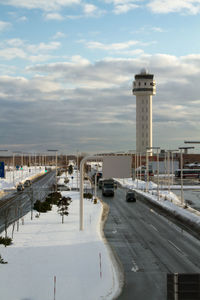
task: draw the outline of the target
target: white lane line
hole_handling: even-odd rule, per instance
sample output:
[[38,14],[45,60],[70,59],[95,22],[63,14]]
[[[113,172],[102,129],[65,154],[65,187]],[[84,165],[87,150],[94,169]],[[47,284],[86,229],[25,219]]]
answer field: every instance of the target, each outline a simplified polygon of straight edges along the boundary
[[154,230],[158,232],[158,230],[154,225],[150,224],[150,225]]
[[181,253],[184,255],[183,251],[172,242],[169,240],[167,241]]
[[131,262],[133,263],[133,267],[132,267],[131,271],[135,272],[139,271],[139,268],[134,260]]

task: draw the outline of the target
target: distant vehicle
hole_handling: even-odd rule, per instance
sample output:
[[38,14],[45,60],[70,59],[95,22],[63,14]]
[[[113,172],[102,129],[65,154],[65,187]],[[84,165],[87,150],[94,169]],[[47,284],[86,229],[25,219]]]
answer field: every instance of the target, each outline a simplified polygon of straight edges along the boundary
[[[182,170],[183,174],[183,178],[200,178],[200,169],[184,169]],[[176,177],[180,178],[181,176],[181,169],[177,169],[175,172],[175,177]]]
[[24,189],[24,187],[22,183],[19,183],[17,186],[17,191],[23,191]]
[[96,173],[92,175],[92,181],[95,182],[95,176],[97,176],[97,183],[98,183],[100,178],[102,178],[102,172],[96,172]]
[[24,187],[30,187],[32,183],[31,180],[26,180],[24,184]]
[[[146,168],[139,168],[137,169],[136,170],[136,171],[138,175],[138,177],[140,177],[140,173],[142,178],[146,176],[147,175]],[[154,173],[152,169],[150,169],[148,170],[149,176],[154,176]]]
[[114,189],[115,191],[114,180],[112,179],[104,179],[102,183],[102,195],[105,196],[114,196]]
[[132,190],[128,190],[126,194],[126,201],[129,202],[136,202],[136,195],[134,191]]

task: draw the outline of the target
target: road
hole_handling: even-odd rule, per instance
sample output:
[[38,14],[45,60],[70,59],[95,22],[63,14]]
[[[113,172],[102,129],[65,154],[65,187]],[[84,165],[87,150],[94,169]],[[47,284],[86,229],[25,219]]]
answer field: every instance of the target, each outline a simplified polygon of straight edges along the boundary
[[5,222],[9,222],[7,223],[10,224],[15,220],[23,216],[31,210],[31,195],[33,195],[33,204],[37,200],[43,200],[51,189],[53,183],[55,183],[55,171],[51,171],[33,181],[32,186],[23,190],[25,191],[18,192],[16,191],[11,193],[0,199],[0,234],[4,230]]
[[125,198],[126,189],[118,188],[114,198],[102,197],[99,190],[99,195],[110,207],[110,212],[104,230],[105,235],[108,241],[120,259],[123,265],[125,277],[125,286],[119,300],[134,300],[151,299],[155,300],[166,299],[167,292],[166,289],[166,277],[167,273],[200,273],[200,241],[181,229],[176,225],[157,213],[152,209],[139,200],[135,203],[126,203]]

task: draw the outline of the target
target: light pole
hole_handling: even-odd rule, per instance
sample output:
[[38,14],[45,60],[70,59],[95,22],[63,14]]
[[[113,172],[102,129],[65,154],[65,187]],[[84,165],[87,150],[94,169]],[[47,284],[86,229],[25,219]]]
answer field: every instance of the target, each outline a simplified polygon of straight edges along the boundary
[[[172,175],[171,185],[173,185],[173,179],[174,171],[174,167],[173,162],[174,164],[173,159],[173,154],[176,152],[178,152],[178,149],[174,149],[176,150],[167,150],[167,151],[169,154],[169,159],[170,157],[170,153],[171,155],[171,160],[172,158],[171,165],[171,172],[170,172]],[[170,183],[169,185],[169,192],[170,190]]]
[[15,168],[15,154],[21,154],[21,151],[13,151],[13,184],[15,187],[15,178],[14,174]]
[[146,192],[149,192],[149,154],[148,156],[149,153],[147,148],[146,151]]
[[154,150],[154,149],[156,150],[157,160],[157,199],[159,202],[159,193],[160,195],[159,190],[159,153],[160,147],[147,147],[147,149],[152,150],[150,149]]
[[78,153],[78,149],[77,152],[77,191],[78,189],[78,160],[79,156]]
[[183,187],[183,154],[182,150],[193,149],[195,148],[193,147],[179,147],[180,151],[181,151],[180,153],[181,157],[180,158],[181,162],[180,160],[181,166],[181,204],[184,208],[185,206],[184,200]]
[[57,191],[57,154],[58,150],[50,149],[46,151],[51,152],[55,152],[56,154],[56,176],[55,185],[56,193]]

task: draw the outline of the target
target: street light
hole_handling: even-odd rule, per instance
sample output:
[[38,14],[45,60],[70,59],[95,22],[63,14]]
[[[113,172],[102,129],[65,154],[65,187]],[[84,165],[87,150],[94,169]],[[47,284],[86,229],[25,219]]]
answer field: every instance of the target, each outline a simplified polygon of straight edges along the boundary
[[193,149],[196,147],[179,147],[179,148],[181,151],[181,202],[182,206],[186,207],[185,206],[184,200],[183,187],[183,155],[182,150]]
[[51,152],[55,152],[56,154],[56,180],[55,184],[56,188],[56,193],[57,191],[57,154],[58,150],[50,149],[46,151]]
[[155,150],[153,149],[157,150],[157,198],[159,202],[159,153],[160,147],[147,147],[147,149]]
[[[168,190],[170,193],[170,182],[171,184],[172,186],[173,184],[173,176],[174,172],[173,161],[173,153],[174,153],[180,150],[176,149],[174,150],[167,150],[168,156]],[[171,163],[171,173],[170,170],[170,153],[171,155],[172,160]],[[172,180],[170,181],[170,172],[172,175]]]

